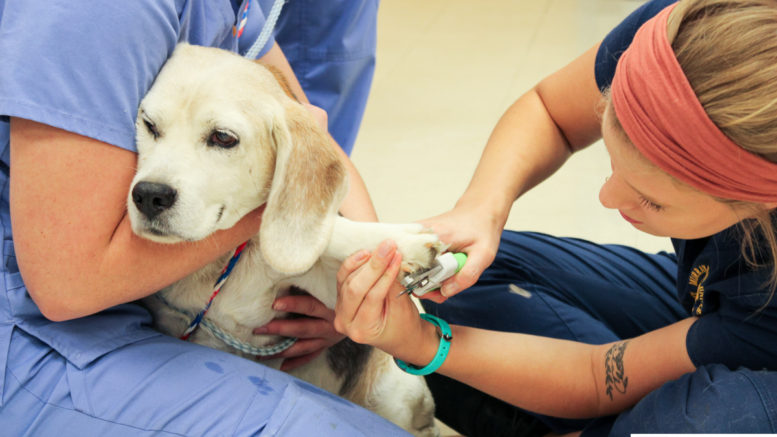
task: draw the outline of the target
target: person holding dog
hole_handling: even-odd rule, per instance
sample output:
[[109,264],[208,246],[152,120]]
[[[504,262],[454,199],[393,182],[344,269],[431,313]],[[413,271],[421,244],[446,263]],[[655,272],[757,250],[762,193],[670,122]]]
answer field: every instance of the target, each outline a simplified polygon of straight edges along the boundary
[[[401,259],[393,242],[387,240],[375,252],[359,252],[345,261],[340,271],[335,327],[358,342],[372,344],[395,356],[402,368],[427,376],[437,404],[438,417],[466,436],[539,435],[549,432],[623,436],[633,433],[777,433],[777,232],[774,225],[777,200],[777,2],[766,0],[653,0],[640,7],[596,46],[522,96],[508,109],[493,131],[471,183],[452,211],[424,221],[457,251],[469,253],[467,264],[432,300],[425,300],[423,319],[409,299],[396,297],[403,287],[396,281]],[[675,253],[648,254],[628,247],[502,229],[514,200],[554,172],[574,152],[603,137],[613,169],[599,192],[599,200],[643,232],[672,238]]]
[[[129,185],[136,168],[135,123],[138,104],[179,41],[244,53],[246,40],[253,41],[264,27],[264,14],[273,0],[161,0],[122,2],[0,2],[0,196],[0,227],[3,231],[0,306],[0,425],[3,435],[255,435],[264,431],[288,435],[335,434],[390,434],[402,431],[373,414],[314,387],[249,360],[166,336],[152,329],[149,313],[133,301],[151,294],[228,253],[259,231],[262,209],[248,215],[234,227],[202,241],[175,245],[158,245],[132,234],[126,213]],[[273,37],[258,49],[258,58],[283,73],[300,102],[308,103],[302,87],[341,84],[342,74],[369,73],[377,0],[349,1],[291,2],[277,34],[290,50],[289,59]],[[376,215],[362,182],[343,150],[333,143],[350,171],[352,188],[342,212],[353,219],[374,220]],[[306,36],[324,45],[336,42],[344,44],[309,59],[301,51],[307,42],[291,34],[299,30],[300,8],[308,12],[315,6],[316,23],[308,23]],[[332,330],[299,341],[289,354],[302,361],[343,337]],[[329,98],[341,92],[363,94],[369,81],[362,76],[349,85],[320,93]],[[288,60],[319,68],[323,76],[303,74],[305,84],[298,82]],[[305,312],[308,302],[286,301],[289,311],[327,318],[334,315]],[[342,62],[341,57],[353,50],[353,64]],[[359,106],[362,95],[346,104]],[[336,66],[324,69],[326,57]]]

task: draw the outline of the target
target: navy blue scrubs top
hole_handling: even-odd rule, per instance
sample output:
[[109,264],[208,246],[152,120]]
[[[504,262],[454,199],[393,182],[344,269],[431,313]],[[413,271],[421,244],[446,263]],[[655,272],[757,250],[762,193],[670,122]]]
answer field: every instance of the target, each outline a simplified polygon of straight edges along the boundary
[[[777,370],[777,301],[768,285],[770,267],[754,268],[746,262],[742,255],[741,242],[742,230],[736,225],[713,236],[692,240],[672,239],[678,261],[677,296],[690,315],[700,317],[691,327],[687,336],[686,344],[689,355],[695,366],[713,363],[721,363],[733,369],[742,366],[754,369],[764,369]],[[602,91],[610,86],[619,57],[630,44],[638,28],[675,0],[653,0],[637,9],[605,38],[597,54],[595,70],[597,84]]]

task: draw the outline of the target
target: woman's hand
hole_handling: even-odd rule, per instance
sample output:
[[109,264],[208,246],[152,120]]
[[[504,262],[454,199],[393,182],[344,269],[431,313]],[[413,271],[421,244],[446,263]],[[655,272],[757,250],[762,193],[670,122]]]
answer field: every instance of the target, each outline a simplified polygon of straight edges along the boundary
[[445,243],[449,244],[449,250],[455,252],[463,252],[467,254],[467,261],[463,268],[455,275],[444,282],[441,290],[425,294],[422,298],[428,298],[439,303],[473,285],[484,271],[493,261],[498,248],[504,223],[494,217],[490,217],[482,209],[475,207],[469,208],[458,206],[452,210],[438,216],[420,221],[423,225],[433,230]]
[[276,319],[264,326],[254,329],[254,334],[261,335],[278,335],[288,337],[295,337],[299,340],[288,349],[280,353],[263,359],[285,358],[280,369],[284,371],[288,371],[301,366],[311,361],[328,348],[342,340],[344,336],[336,331],[333,324],[335,313],[316,298],[309,295],[294,295],[277,298],[273,304],[273,310],[298,314],[305,317],[289,319]]
[[[425,354],[425,338],[429,332],[437,338],[432,325],[422,321],[417,308],[411,299],[406,296],[398,296],[403,288],[397,280],[401,262],[401,257],[393,241],[388,240],[381,243],[374,252],[362,251],[356,253],[344,261],[337,275],[338,289],[338,300],[336,306],[335,329],[349,336],[355,342],[373,345],[399,358],[410,362],[423,361]],[[427,354],[430,361],[434,354],[433,350]],[[432,340],[432,347],[437,347]]]

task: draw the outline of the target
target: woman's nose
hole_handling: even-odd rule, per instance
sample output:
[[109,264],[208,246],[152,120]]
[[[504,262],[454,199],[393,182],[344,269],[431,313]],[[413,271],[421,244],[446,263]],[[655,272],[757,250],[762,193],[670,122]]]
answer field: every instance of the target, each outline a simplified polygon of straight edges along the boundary
[[615,174],[613,174],[605,179],[605,181],[600,190],[599,195],[600,203],[605,207],[611,209],[627,209],[634,206],[636,202],[635,202],[633,193],[626,184],[621,181]]

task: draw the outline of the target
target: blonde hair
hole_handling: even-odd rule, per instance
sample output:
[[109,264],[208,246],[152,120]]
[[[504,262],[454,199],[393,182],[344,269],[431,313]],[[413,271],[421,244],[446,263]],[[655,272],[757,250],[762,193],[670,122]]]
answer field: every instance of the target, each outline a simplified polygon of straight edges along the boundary
[[[710,118],[726,136],[742,148],[777,163],[777,0],[681,0],[670,15],[667,30],[676,57],[701,104]],[[772,267],[768,284],[773,295],[777,283],[777,235],[774,211],[762,208],[757,204],[751,204],[755,213],[754,218],[741,221],[743,257],[755,268]],[[719,199],[724,202],[748,205],[744,202]]]

